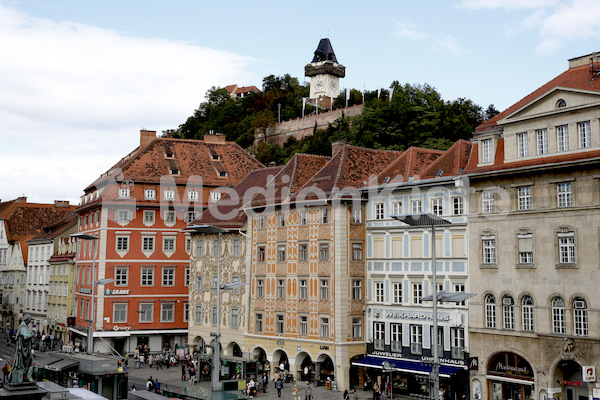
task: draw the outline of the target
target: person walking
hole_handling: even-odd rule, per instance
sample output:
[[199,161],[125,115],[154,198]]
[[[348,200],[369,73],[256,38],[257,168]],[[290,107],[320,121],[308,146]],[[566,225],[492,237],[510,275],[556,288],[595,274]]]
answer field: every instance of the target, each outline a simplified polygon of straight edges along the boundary
[[307,381],[307,386],[305,392],[305,400],[312,400],[312,389],[310,383],[310,381]]
[[266,373],[267,372],[263,372],[262,381],[262,385],[263,393],[266,393],[266,389],[268,384],[268,377]]
[[139,358],[140,368],[142,368],[143,370],[144,366],[145,358],[144,354],[140,354]]
[[7,383],[8,380],[9,370],[7,362],[2,369],[3,377],[3,383]]
[[275,382],[275,386],[277,390],[278,397],[280,398],[281,396],[281,390],[283,387],[283,380],[280,378]]
[[189,371],[190,383],[192,385],[194,385],[196,382],[196,372],[194,368],[195,367],[191,367]]
[[186,380],[186,375],[187,371],[186,370],[186,366],[184,362],[182,362],[181,367],[181,380],[184,381]]
[[292,400],[299,400],[298,395],[297,385],[295,383],[292,389]]

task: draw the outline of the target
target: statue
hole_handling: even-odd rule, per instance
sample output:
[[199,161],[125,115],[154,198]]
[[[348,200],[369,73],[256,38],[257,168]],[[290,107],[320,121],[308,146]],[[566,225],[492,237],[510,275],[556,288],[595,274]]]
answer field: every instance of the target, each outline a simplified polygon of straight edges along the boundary
[[26,314],[15,334],[16,346],[14,360],[12,368],[9,377],[9,383],[13,384],[17,384],[25,382],[34,382],[33,375],[33,361],[32,346],[33,334],[28,326],[32,319],[30,315]]

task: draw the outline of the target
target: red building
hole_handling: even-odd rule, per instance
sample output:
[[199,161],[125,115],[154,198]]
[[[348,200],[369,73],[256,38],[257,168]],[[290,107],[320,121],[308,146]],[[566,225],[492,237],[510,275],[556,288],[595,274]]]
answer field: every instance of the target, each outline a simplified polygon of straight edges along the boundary
[[[75,345],[86,346],[88,327],[93,313],[95,339],[95,351],[108,352],[111,346],[120,353],[132,352],[138,344],[147,344],[152,352],[167,348],[172,350],[187,343],[188,312],[190,236],[182,231],[188,223],[196,219],[211,202],[218,200],[225,189],[234,186],[250,172],[263,166],[234,142],[226,142],[224,135],[206,135],[202,141],[167,138],[156,138],[155,131],[141,131],[140,146],[121,160],[86,189],[77,211],[79,215],[79,233],[95,236],[98,240],[81,240],[78,249],[75,300],[76,325],[70,328]],[[110,283],[93,285],[104,279],[114,279]],[[96,294],[92,300],[93,286]]]

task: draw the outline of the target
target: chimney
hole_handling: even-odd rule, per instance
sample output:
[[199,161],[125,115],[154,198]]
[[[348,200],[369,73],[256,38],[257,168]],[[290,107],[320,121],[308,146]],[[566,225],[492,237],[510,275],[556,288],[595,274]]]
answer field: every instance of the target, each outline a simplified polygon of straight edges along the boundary
[[348,143],[344,141],[337,141],[331,143],[332,151],[332,157],[334,157],[338,152],[342,150],[342,148],[346,145],[348,145]]
[[144,147],[155,139],[156,139],[156,131],[151,131],[142,129],[141,131],[140,129],[140,147]]
[[204,134],[203,139],[204,142],[217,143],[225,143],[226,141],[226,137],[224,134],[218,133],[213,132],[215,131],[210,130],[209,132]]
[[58,208],[59,207],[69,207],[69,201],[65,200],[55,200],[54,202],[54,206]]

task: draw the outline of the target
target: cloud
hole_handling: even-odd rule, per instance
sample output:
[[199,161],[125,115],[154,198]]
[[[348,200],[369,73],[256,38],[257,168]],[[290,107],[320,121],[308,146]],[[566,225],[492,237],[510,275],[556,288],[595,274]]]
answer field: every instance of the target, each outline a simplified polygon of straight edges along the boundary
[[45,193],[37,201],[77,197],[88,184],[139,144],[139,129],[162,130],[177,127],[187,119],[204,99],[205,92],[212,86],[257,81],[247,70],[256,60],[233,53],[168,40],[133,37],[115,31],[69,22],[57,22],[32,17],[0,5],[0,51],[3,61],[0,65],[0,138],[0,169],[2,173],[3,201],[42,188]]
[[465,54],[465,50],[464,50],[459,46],[457,37],[450,35],[439,35],[434,38],[432,42],[432,47],[436,53],[441,54],[450,54],[456,56],[460,56]]
[[431,35],[420,29],[417,25],[412,22],[403,22],[395,21],[392,33],[392,37],[403,40],[406,39],[425,45],[437,54],[450,54],[456,56],[464,54],[464,50],[459,46],[457,37],[452,35],[445,35],[441,34],[437,35]]
[[396,38],[403,39],[409,39],[417,41],[421,41],[427,39],[428,35],[424,32],[419,29],[413,22],[400,22],[396,21],[394,24],[394,28],[392,32],[392,36]]
[[559,0],[464,0],[459,3],[458,8],[462,8],[475,10],[488,9],[503,9],[507,10],[526,9],[533,9],[549,7],[556,5]]

